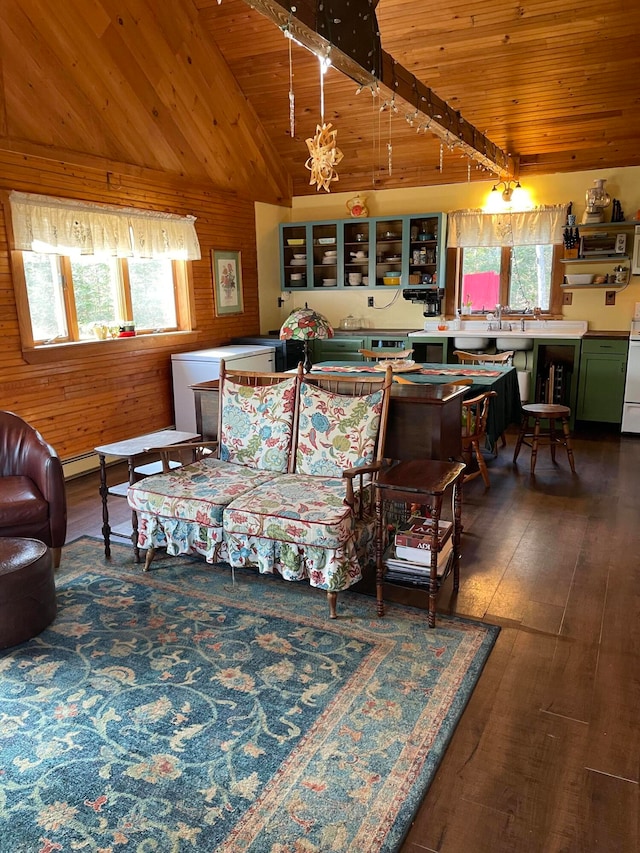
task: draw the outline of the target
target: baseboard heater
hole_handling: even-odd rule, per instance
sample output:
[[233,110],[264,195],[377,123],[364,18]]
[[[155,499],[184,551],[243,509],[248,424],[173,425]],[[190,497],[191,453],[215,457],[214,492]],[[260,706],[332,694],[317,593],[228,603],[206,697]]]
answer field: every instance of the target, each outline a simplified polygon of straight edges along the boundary
[[99,470],[99,457],[94,451],[71,457],[62,461],[62,465],[65,479],[72,479],[94,471]]

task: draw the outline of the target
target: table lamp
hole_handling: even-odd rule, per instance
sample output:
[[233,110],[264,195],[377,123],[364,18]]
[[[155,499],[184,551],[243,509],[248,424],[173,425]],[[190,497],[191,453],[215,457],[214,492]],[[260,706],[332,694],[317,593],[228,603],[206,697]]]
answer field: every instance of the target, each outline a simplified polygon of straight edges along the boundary
[[302,340],[304,344],[304,358],[303,367],[305,373],[309,373],[312,366],[308,344],[311,339],[325,339],[334,337],[334,331],[326,317],[310,308],[305,302],[305,307],[293,310],[280,329],[280,339],[287,340]]

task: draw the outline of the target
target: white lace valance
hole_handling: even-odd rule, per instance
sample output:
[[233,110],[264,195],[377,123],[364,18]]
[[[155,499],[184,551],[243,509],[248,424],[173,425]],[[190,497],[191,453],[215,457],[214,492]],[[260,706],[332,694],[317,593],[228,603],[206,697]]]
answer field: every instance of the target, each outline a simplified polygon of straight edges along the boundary
[[481,210],[466,210],[450,212],[447,217],[448,231],[447,246],[457,248],[487,246],[538,245],[562,243],[563,233],[568,205],[541,206],[531,211],[496,213],[486,213]]
[[86,255],[194,260],[200,259],[201,255],[199,243],[195,229],[195,217],[184,217],[166,213],[108,206],[27,193],[11,192],[10,198],[15,246],[18,250],[44,252],[63,255],[81,254]]

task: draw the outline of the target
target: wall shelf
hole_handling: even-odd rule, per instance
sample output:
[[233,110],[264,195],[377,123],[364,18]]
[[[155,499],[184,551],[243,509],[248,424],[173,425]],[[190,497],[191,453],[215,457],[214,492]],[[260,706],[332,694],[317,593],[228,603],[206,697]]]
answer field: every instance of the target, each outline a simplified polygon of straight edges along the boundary
[[605,254],[597,256],[582,257],[576,258],[563,258],[559,261],[564,264],[583,264],[600,263],[615,260],[623,261],[631,259],[628,254],[616,253],[618,254]]
[[586,224],[576,223],[575,227],[579,229],[599,230],[615,230],[619,228],[631,227],[640,225],[640,220],[624,220],[626,221],[612,222],[594,223]]
[[626,286],[629,282],[609,282],[611,283],[573,284],[563,283],[559,286],[564,289],[601,289],[622,288]]

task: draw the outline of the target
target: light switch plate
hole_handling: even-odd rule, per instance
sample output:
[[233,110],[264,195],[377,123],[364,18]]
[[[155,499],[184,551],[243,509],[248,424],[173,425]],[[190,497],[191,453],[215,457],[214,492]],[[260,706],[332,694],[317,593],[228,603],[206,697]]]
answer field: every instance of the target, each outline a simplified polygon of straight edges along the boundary
[[605,291],[605,305],[609,306],[611,305],[615,305],[616,291]]
[[564,291],[563,294],[562,304],[565,305],[571,305],[572,303],[573,293],[570,291]]

